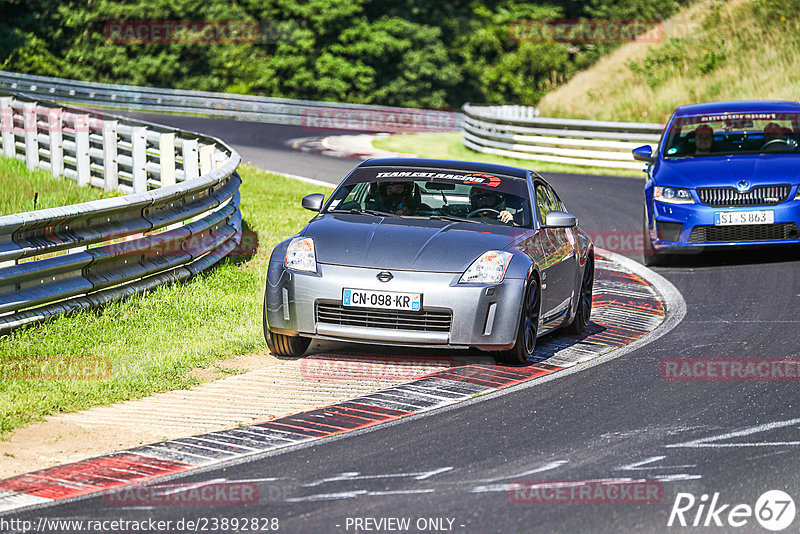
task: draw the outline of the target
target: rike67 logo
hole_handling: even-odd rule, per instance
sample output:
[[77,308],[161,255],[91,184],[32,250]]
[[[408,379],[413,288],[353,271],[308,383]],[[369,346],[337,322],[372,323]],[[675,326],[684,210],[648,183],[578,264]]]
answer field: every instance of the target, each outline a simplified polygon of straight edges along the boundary
[[739,528],[751,524],[754,517],[760,526],[770,531],[782,531],[793,523],[796,513],[795,503],[790,495],[780,490],[769,490],[762,494],[756,501],[755,505],[722,503],[720,493],[716,492],[710,497],[705,493],[698,499],[690,493],[678,493],[669,516],[667,526],[716,527],[723,527],[728,531],[733,528]]

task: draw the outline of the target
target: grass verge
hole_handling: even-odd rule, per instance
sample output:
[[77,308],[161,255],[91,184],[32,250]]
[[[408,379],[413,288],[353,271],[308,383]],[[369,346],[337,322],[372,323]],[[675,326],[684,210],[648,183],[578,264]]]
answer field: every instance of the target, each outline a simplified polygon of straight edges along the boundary
[[108,194],[96,188],[78,186],[76,182],[67,178],[59,179],[53,178],[49,172],[40,169],[28,170],[24,161],[5,157],[0,157],[0,215],[4,215],[78,203],[85,202],[119,194],[115,193]]
[[609,169],[553,163],[511,158],[476,152],[463,145],[460,132],[442,133],[401,134],[373,140],[374,146],[380,149],[417,155],[426,158],[438,158],[493,163],[531,169],[544,173],[559,173],[627,176],[642,177],[643,173],[637,170]]
[[684,9],[664,25],[664,40],[658,43],[629,43],[603,58],[592,67],[576,75],[566,84],[546,95],[538,104],[543,116],[630,121],[665,122],[676,106],[700,102],[748,99],[798,100],[797,89],[800,84],[800,19],[796,15],[800,5],[800,0],[701,0]]
[[[0,435],[7,438],[15,429],[54,413],[79,410],[195,385],[200,381],[187,375],[191,369],[208,366],[218,359],[267,350],[262,333],[261,310],[269,254],[276,243],[299,230],[312,216],[298,204],[303,195],[318,191],[329,195],[330,189],[316,187],[242,165],[241,208],[246,229],[258,235],[257,253],[245,261],[227,260],[215,269],[186,283],[160,287],[152,292],[113,303],[100,310],[90,310],[14,331],[0,339]],[[38,370],[38,376],[30,376],[30,369]],[[96,370],[110,370],[108,377]]]

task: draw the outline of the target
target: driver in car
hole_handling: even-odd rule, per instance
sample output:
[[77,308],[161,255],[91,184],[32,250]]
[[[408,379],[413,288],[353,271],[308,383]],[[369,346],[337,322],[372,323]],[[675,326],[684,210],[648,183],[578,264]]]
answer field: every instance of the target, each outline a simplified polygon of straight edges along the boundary
[[478,187],[473,187],[470,191],[470,202],[472,213],[479,212],[479,210],[491,210],[497,213],[496,218],[505,224],[518,225],[510,211],[506,209],[506,204],[504,195],[499,192]]
[[784,128],[778,124],[774,122],[770,122],[765,126],[763,131],[764,135],[764,144],[768,143],[774,140],[784,140]]
[[378,189],[380,197],[381,208],[396,215],[406,216],[417,210],[419,206],[415,199],[413,182],[384,182],[379,184]]

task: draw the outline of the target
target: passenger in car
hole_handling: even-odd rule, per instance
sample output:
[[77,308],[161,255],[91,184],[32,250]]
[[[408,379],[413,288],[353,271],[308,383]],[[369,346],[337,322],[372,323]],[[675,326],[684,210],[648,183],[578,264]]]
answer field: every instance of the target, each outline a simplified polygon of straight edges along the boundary
[[406,216],[414,214],[420,206],[419,193],[415,191],[415,182],[384,182],[378,184],[379,200],[382,209],[393,213],[396,215]]

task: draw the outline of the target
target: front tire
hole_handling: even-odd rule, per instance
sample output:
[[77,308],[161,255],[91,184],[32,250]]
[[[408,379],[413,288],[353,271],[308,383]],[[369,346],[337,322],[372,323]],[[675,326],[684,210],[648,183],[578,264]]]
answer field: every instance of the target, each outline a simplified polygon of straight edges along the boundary
[[266,342],[271,353],[276,356],[293,357],[299,357],[306,351],[310,343],[311,339],[299,336],[292,336],[276,333],[269,329],[267,321],[267,305],[265,296],[263,311],[263,329]]
[[594,274],[594,259],[590,256],[588,256],[581,283],[578,304],[575,317],[570,325],[564,328],[565,332],[578,335],[584,332],[590,321],[592,305],[592,297]]
[[534,354],[538,333],[541,295],[537,278],[533,275],[526,286],[523,303],[520,315],[517,337],[514,347],[510,350],[501,352],[496,355],[496,359],[499,363],[507,365],[521,365],[526,363],[529,357]]
[[277,356],[292,357],[298,357],[303,355],[307,349],[311,339],[299,336],[291,336],[275,333],[267,329],[265,332],[265,336],[270,352]]
[[643,249],[644,262],[646,266],[656,266],[661,265],[665,262],[665,257],[664,253],[660,253],[653,247],[648,226],[647,211],[646,208],[644,214],[643,237]]

